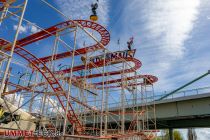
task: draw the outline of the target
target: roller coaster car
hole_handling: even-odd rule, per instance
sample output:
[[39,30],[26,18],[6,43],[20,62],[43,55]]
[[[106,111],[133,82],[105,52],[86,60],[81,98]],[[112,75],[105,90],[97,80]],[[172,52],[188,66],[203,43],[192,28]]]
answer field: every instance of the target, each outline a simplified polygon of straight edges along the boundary
[[85,56],[81,56],[81,60],[85,66],[86,63],[86,57]]
[[99,20],[98,19],[98,16],[96,15],[91,15],[90,18],[90,20],[95,21]]
[[81,56],[81,60],[84,61],[86,61],[86,57],[85,56]]
[[149,79],[144,78],[143,81],[143,83],[147,85],[151,85],[151,81],[150,83],[151,79],[147,80]]

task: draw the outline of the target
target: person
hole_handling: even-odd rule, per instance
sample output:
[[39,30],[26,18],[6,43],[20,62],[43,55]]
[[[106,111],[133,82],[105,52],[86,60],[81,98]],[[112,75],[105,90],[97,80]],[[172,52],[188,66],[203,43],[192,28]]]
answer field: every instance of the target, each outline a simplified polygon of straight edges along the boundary
[[86,57],[85,56],[81,56],[81,60],[85,66],[86,63]]
[[[81,59],[84,65],[86,65],[87,61],[86,57],[85,56],[81,56]],[[89,71],[90,74],[91,72],[91,68],[90,70],[88,65],[87,68]],[[82,73],[84,73],[83,69],[81,72]]]
[[147,85],[151,85],[152,83],[152,79],[149,77],[145,78],[143,78],[143,83]]
[[120,45],[120,39],[118,39],[117,44]]
[[129,41],[127,43],[128,46],[127,46],[130,51],[131,49],[132,44],[133,46],[133,39],[135,38],[131,37]]
[[97,13],[96,10],[98,7],[98,2],[97,4],[98,0],[97,0],[97,2],[93,4],[91,4],[92,14],[90,17],[91,20],[93,21],[97,21],[98,19]]
[[98,4],[96,2],[95,4],[91,4],[92,11],[93,15],[97,16],[96,9],[98,8]]

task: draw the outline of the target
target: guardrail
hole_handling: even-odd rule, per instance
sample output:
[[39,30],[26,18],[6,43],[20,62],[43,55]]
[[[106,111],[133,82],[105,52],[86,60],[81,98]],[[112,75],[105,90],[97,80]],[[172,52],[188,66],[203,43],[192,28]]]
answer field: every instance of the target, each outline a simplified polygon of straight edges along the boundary
[[[204,88],[199,88],[187,90],[180,91],[173,94],[169,96],[164,99],[161,100],[174,99],[175,99],[177,98],[190,96],[202,94],[209,93],[210,91],[210,87],[202,87]],[[164,94],[159,95],[155,95],[154,99],[157,100],[166,95],[167,95],[166,91]]]
[[[175,93],[171,95],[166,98],[162,99],[163,100],[174,99],[178,98],[191,96],[196,95],[204,94],[206,93],[210,93],[210,87],[202,87],[204,88],[199,88],[187,90],[180,91]],[[136,99],[136,104],[134,104],[134,100],[132,99],[130,99],[126,100],[125,105],[127,107],[135,105],[137,105],[137,106],[141,104],[148,104],[154,101],[155,100],[157,100],[166,95],[167,95],[167,92],[164,92],[166,93],[160,95],[156,95],[153,97],[151,96],[144,99],[144,101],[143,103],[141,99]],[[114,102],[116,103],[111,103],[108,105],[111,110],[119,108],[121,108],[121,102]]]

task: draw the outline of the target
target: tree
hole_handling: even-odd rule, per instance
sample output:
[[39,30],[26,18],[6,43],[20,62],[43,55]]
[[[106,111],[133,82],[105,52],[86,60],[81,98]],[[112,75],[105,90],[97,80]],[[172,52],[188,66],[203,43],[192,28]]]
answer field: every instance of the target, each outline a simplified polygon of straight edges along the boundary
[[187,133],[188,137],[188,140],[197,140],[197,136],[195,130],[196,129],[190,128],[188,130],[188,135]]
[[[169,140],[169,131],[167,130],[163,130],[163,135],[158,137],[155,139],[153,140]],[[179,131],[175,130],[173,132],[174,140],[184,140],[183,136],[182,135]]]
[[182,135],[179,131],[176,130],[173,132],[174,140],[183,140],[183,136]]
[[162,138],[160,137],[158,137],[153,140],[162,140]]

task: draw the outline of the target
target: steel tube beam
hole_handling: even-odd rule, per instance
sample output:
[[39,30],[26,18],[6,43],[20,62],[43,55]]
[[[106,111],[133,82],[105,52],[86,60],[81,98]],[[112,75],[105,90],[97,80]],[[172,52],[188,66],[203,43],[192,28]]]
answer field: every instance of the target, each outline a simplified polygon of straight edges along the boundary
[[23,19],[24,15],[28,0],[25,0],[22,12],[17,28],[14,39],[11,49],[10,56],[8,59],[6,66],[5,72],[1,83],[0,94],[0,98],[1,96],[1,95],[3,91],[7,75],[9,71],[10,64],[12,60],[12,58],[16,44],[16,40],[17,41],[20,29]]
[[210,69],[208,72],[204,74],[189,82],[182,86],[167,94],[160,98],[161,99],[155,100],[157,101],[161,100],[177,92],[186,87],[199,80],[210,74]]

